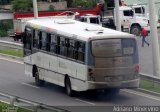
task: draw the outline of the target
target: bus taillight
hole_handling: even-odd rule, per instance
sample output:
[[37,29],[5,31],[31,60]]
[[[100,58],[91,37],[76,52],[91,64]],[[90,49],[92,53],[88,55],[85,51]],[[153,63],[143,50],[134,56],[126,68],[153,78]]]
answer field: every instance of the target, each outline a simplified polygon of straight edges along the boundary
[[88,80],[91,81],[95,81],[95,77],[93,75],[93,70],[94,69],[90,68],[88,70]]

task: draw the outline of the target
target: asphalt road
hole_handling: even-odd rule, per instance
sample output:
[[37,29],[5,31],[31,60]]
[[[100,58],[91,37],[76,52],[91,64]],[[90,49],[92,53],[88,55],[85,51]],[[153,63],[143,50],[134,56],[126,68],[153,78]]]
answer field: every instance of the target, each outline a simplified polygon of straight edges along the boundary
[[[35,86],[33,77],[27,77],[24,73],[24,65],[21,63],[11,60],[5,59],[1,57],[0,58],[0,91],[24,98],[29,100],[34,101],[52,106],[58,106],[61,108],[66,108],[72,111],[73,112],[79,112],[80,108],[84,112],[86,111],[105,112],[109,105],[110,106],[139,106],[160,106],[160,98],[143,93],[134,91],[132,90],[121,90],[119,95],[115,96],[112,95],[112,94],[100,92],[99,94],[95,95],[91,95],[90,93],[86,92],[79,93],[76,97],[69,97],[64,93],[64,89],[61,87],[51,84],[47,83],[44,87],[40,88]],[[82,108],[80,107],[85,106]]]

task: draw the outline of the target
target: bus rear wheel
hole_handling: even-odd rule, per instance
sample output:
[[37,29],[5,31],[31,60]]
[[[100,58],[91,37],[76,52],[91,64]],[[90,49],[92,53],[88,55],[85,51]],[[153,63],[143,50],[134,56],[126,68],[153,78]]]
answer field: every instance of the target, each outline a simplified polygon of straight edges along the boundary
[[136,36],[140,36],[141,30],[141,26],[137,25],[133,25],[131,28],[130,33],[136,35]]
[[36,86],[42,87],[43,86],[44,86],[45,81],[44,81],[40,79],[39,78],[39,74],[37,69],[34,73],[35,78],[35,82]]
[[68,75],[65,79],[65,91],[68,96],[73,97],[74,93],[71,87],[71,83],[69,78]]

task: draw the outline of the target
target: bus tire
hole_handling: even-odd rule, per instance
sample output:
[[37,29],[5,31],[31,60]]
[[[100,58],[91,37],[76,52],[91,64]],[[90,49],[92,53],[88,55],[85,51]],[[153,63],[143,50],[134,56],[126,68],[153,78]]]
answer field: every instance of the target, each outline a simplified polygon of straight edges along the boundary
[[131,26],[130,33],[137,36],[140,36],[141,30],[141,26],[137,24],[135,24]]
[[71,83],[69,77],[67,75],[65,78],[65,91],[68,96],[73,97],[74,93],[71,87]]
[[34,69],[35,82],[36,86],[40,87],[44,86],[45,81],[40,79],[39,78],[39,74],[37,68],[35,71]]

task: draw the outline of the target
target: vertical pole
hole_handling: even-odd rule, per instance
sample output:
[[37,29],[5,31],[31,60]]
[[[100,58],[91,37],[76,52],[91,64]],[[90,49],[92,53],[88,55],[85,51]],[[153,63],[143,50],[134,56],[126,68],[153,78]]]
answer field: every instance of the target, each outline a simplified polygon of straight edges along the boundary
[[160,58],[159,43],[157,29],[157,24],[155,14],[156,16],[155,11],[155,0],[148,0],[149,2],[149,12],[150,22],[150,26],[151,30],[150,28],[152,41],[152,46],[153,60],[153,71],[154,75],[160,77]]
[[37,0],[33,0],[33,4],[34,14],[34,18],[37,19],[38,17],[38,13],[37,4]]
[[116,29],[119,31],[121,31],[121,24],[119,10],[119,0],[114,0],[115,2],[115,12],[114,10],[115,14],[114,14],[116,17],[116,21],[115,19],[116,23],[115,21],[116,25]]

